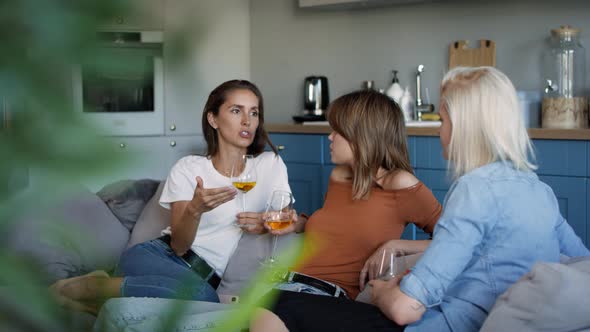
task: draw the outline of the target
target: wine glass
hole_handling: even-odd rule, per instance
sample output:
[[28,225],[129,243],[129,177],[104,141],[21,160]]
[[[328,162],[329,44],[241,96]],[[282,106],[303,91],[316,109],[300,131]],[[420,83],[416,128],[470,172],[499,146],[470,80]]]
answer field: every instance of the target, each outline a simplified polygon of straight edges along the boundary
[[[293,196],[290,192],[281,190],[274,190],[272,194],[263,217],[265,224],[272,230],[278,230],[286,228],[294,223],[293,216],[294,212],[293,205],[294,201]],[[272,266],[276,263],[276,259],[275,255],[278,237],[278,235],[273,235],[272,240],[272,245],[269,258],[263,263]]]
[[403,275],[406,270],[406,263],[404,254],[401,250],[389,248],[385,248],[382,253],[381,261],[379,271],[379,279],[384,280],[388,280],[395,277],[399,275]]
[[231,179],[232,185],[242,193],[242,212],[246,212],[246,193],[254,188],[256,184],[257,179],[255,163],[253,155],[242,155],[242,157],[240,158],[233,164],[231,174]]

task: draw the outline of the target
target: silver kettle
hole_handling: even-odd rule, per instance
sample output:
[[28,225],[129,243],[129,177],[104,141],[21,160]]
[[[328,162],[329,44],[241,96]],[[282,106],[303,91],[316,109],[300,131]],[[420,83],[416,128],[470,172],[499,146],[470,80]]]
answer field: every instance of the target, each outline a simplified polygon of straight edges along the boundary
[[329,102],[328,81],[326,77],[322,76],[310,76],[305,78],[304,85],[304,115],[313,116],[324,116]]

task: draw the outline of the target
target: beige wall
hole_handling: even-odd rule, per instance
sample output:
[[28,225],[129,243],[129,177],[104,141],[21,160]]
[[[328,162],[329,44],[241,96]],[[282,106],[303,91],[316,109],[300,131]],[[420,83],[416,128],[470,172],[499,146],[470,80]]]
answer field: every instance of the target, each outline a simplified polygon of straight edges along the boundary
[[[519,90],[540,89],[540,56],[551,29],[563,24],[569,24],[582,29],[582,43],[590,49],[590,0],[538,0],[487,1],[445,0],[440,2],[355,10],[320,10],[298,9],[296,0],[250,0],[251,38],[251,77],[260,87],[266,99],[267,123],[286,122],[302,108],[302,82],[306,75],[323,74],[329,78],[331,98],[360,87],[361,80],[374,80],[378,88],[382,88],[389,84],[392,69],[399,69],[401,83],[412,87],[414,93],[415,80],[413,74],[418,64],[425,64],[424,86],[429,88],[432,102],[438,104],[438,85],[448,64],[448,46],[453,40],[470,39],[473,46],[478,39],[491,39],[497,43],[497,67],[509,75]],[[586,61],[590,68],[590,59]]]

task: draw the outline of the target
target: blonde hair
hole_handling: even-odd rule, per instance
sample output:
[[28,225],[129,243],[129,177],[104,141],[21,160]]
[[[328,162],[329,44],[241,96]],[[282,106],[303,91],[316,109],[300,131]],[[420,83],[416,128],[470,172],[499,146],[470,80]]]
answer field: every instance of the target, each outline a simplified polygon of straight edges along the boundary
[[403,114],[397,104],[388,97],[375,91],[365,90],[350,93],[338,98],[331,103],[328,109],[328,120],[332,128],[349,142],[354,157],[352,188],[353,186],[353,199],[368,199],[370,190],[374,183],[377,170],[381,167],[390,173],[401,169],[413,174],[408,155],[406,134]]
[[492,67],[457,67],[448,72],[443,79],[441,90],[441,107],[446,107],[452,126],[452,130],[450,142],[448,149],[449,169],[453,176],[457,178],[474,169],[496,161],[510,161],[516,169],[530,171],[536,169],[536,165],[529,161],[529,155],[534,159],[534,152],[526,129],[514,86],[505,74]]

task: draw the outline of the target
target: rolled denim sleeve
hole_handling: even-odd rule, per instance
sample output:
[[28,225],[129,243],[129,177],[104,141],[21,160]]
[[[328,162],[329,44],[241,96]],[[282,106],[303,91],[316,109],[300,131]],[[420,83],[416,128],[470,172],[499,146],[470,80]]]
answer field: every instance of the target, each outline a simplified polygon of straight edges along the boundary
[[585,256],[590,256],[590,251],[586,248],[581,240],[575,233],[571,227],[563,217],[559,213],[559,219],[556,225],[556,232],[559,240],[560,252],[565,255],[572,257]]
[[446,198],[443,213],[434,230],[434,238],[422,257],[412,270],[402,281],[400,286],[403,293],[419,301],[427,307],[435,306],[441,303],[443,296],[451,282],[464,270],[472,258],[475,248],[480,245],[485,233],[490,229],[497,218],[496,201],[491,192],[489,186],[484,179],[471,177],[466,179],[459,179],[451,188]]

